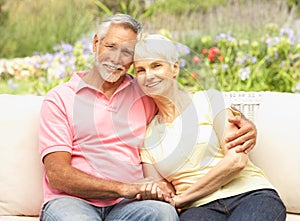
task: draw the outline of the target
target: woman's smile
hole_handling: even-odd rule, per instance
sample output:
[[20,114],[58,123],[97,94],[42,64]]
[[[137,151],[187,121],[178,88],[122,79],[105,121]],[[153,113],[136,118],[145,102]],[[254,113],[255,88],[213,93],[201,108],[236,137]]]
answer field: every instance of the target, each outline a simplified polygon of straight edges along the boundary
[[162,82],[162,80],[158,81],[149,83],[146,84],[146,87],[150,88],[154,87]]

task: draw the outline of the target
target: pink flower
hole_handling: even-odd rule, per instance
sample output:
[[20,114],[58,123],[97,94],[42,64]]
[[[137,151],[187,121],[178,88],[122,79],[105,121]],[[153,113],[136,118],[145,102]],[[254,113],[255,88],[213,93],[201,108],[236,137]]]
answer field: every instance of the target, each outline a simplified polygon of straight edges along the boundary
[[198,64],[200,62],[200,58],[197,56],[193,56],[193,60],[194,64]]
[[191,77],[196,80],[198,78],[198,74],[194,72],[194,73],[191,74]]

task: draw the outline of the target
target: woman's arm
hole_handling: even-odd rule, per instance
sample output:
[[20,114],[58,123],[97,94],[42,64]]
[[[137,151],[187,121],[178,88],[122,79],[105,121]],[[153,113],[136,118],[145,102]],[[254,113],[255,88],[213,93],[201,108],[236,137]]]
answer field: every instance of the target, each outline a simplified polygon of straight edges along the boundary
[[233,180],[245,166],[248,159],[247,155],[243,152],[236,152],[235,148],[227,149],[226,146],[226,141],[225,139],[228,133],[232,133],[238,129],[236,125],[229,122],[228,119],[229,117],[233,116],[232,110],[226,109],[217,115],[214,122],[214,128],[219,140],[221,148],[225,155],[223,159],[203,177],[196,183],[183,193],[174,197],[175,206],[179,208],[183,207],[212,193],[219,189],[219,188]]
[[175,190],[172,184],[162,177],[155,168],[153,164],[143,163],[143,167],[144,175],[145,179],[150,181],[143,186],[143,190],[137,197],[137,199],[144,199],[142,200],[149,199],[160,200],[168,202],[170,202],[171,198],[175,195]]

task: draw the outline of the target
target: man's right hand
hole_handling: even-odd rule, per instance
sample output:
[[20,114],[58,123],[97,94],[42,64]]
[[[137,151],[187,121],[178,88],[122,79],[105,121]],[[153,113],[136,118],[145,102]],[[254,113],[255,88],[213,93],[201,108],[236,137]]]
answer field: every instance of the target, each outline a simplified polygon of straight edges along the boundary
[[174,190],[172,186],[167,182],[163,181],[158,181],[160,182],[147,182],[143,184],[142,185],[140,191],[136,196],[137,199],[142,200],[156,200],[165,201],[169,203],[170,203],[172,198],[174,195]]

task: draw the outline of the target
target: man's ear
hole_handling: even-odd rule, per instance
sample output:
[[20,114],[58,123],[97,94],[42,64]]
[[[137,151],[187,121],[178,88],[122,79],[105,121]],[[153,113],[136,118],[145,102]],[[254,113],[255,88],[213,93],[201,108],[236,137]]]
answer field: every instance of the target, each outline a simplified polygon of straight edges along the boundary
[[93,38],[93,52],[97,52],[97,46],[99,42],[98,36],[96,33]]
[[177,60],[173,65],[173,78],[176,79],[179,73],[180,68],[179,63]]

